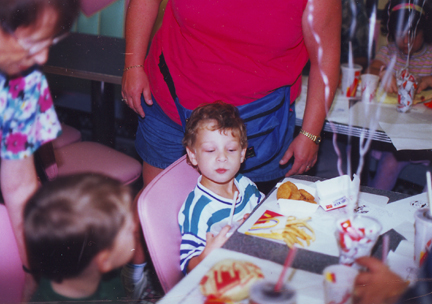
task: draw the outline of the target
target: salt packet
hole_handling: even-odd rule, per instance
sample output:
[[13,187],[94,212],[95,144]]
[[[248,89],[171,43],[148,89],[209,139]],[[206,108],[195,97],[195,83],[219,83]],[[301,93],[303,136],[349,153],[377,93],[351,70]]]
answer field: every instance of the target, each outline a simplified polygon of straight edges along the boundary
[[359,194],[360,181],[359,177],[355,174],[352,181],[348,175],[341,176],[323,181],[317,181],[316,184],[317,193],[319,198],[319,203],[322,208],[327,211],[347,206],[351,202],[354,204],[357,200],[358,192]]
[[398,101],[397,110],[402,113],[405,113],[409,111],[413,104],[414,97],[417,87],[417,83],[415,78],[413,74],[409,73],[408,69],[400,69],[400,71],[397,75],[396,79],[398,90]]

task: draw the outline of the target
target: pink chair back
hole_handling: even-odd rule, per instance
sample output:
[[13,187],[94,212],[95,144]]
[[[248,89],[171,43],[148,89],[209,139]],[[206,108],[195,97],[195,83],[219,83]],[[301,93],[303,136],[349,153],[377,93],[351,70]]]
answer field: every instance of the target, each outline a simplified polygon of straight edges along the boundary
[[167,292],[182,279],[183,275],[180,269],[180,249],[181,237],[178,222],[178,213],[184,201],[188,195],[195,187],[199,174],[196,170],[186,163],[186,158],[183,156],[159,174],[143,191],[138,200],[138,210],[141,224],[148,249],[159,280],[165,292]]
[[9,218],[6,207],[2,204],[0,204],[0,303],[20,303],[24,285],[24,272],[22,268],[22,263],[20,258],[16,241]]
[[119,180],[125,184],[129,184],[140,178],[142,171],[142,166],[140,162],[133,158],[119,151],[96,142],[83,141],[74,143],[61,148],[54,150],[55,158],[58,169],[58,176],[61,176],[86,172],[94,172],[106,175]]

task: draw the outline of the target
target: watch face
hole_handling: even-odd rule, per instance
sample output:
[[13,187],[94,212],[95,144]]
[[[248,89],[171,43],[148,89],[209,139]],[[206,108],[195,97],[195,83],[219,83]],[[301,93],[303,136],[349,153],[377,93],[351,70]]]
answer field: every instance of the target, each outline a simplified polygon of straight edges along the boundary
[[321,137],[317,137],[316,141],[315,141],[318,145],[321,141]]

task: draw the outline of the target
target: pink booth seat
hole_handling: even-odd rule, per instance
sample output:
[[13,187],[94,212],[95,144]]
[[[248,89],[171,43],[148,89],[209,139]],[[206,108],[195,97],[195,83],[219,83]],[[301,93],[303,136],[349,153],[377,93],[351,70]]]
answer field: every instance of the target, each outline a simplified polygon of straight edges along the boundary
[[[58,176],[62,176],[72,174],[88,172],[94,172],[103,174],[119,180],[125,184],[130,184],[140,177],[142,170],[142,166],[139,161],[127,155],[116,150],[98,143],[84,141],[74,143],[58,149],[54,149],[55,158],[58,171]],[[49,176],[50,180],[55,178],[55,176]]]
[[78,130],[72,127],[65,124],[61,124],[62,132],[62,133],[59,137],[52,141],[53,146],[54,150],[68,145],[77,142],[81,141],[82,137],[81,132]]
[[184,201],[188,195],[195,187],[199,174],[196,170],[186,163],[186,158],[183,156],[159,174],[144,190],[138,199],[138,211],[143,232],[150,256],[160,282],[165,292],[167,292],[182,279],[183,275],[180,269],[180,249],[181,237],[178,224],[178,213]]
[[4,304],[9,303],[18,303],[20,302],[24,286],[24,272],[22,268],[22,262],[21,262],[15,237],[11,226],[6,207],[2,204],[0,204],[0,303]]

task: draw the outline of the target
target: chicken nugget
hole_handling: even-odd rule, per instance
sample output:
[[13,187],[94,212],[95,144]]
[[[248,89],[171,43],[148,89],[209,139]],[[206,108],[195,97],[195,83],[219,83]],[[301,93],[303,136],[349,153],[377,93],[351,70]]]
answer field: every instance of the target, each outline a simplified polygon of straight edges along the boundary
[[286,183],[284,183],[280,185],[277,191],[277,199],[290,199],[292,192],[291,187]]
[[299,191],[302,195],[303,196],[305,201],[312,203],[315,203],[316,204],[314,196],[310,194],[310,193],[303,189],[300,189]]

